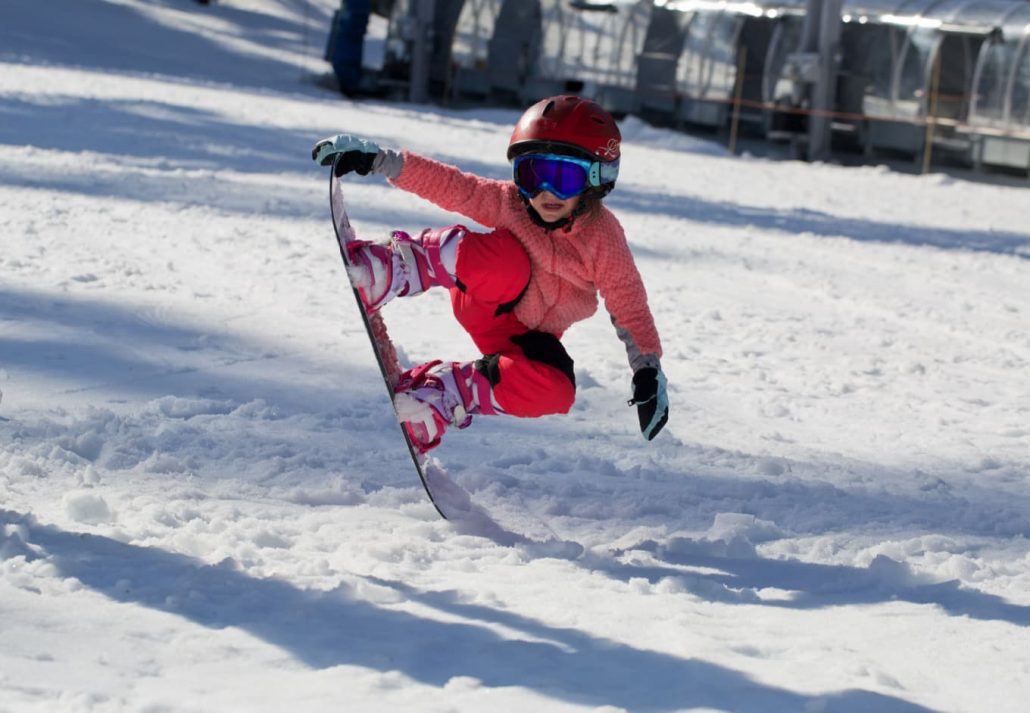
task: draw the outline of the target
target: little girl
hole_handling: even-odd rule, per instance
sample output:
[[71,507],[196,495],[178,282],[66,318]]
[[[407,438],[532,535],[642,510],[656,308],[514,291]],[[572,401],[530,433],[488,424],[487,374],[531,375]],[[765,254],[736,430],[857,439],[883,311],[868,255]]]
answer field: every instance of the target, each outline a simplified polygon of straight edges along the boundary
[[368,310],[375,310],[394,297],[418,294],[436,284],[449,289],[455,316],[484,356],[471,362],[428,362],[405,373],[396,389],[395,406],[413,442],[422,453],[436,446],[447,426],[467,427],[475,414],[506,414],[527,418],[570,411],[576,394],[573,362],[559,339],[571,325],[594,314],[600,293],[620,339],[625,343],[632,372],[633,395],[643,436],[650,441],[665,426],[668,416],[667,382],[660,366],[661,346],[643,285],[618,220],[600,201],[614,188],[619,168],[621,134],[612,116],[595,103],[572,95],[545,99],[528,108],[513,130],[506,156],[512,164],[512,182],[485,179],[411,152],[382,149],[373,142],[344,134],[317,142],[311,156],[323,166],[335,163],[337,173],[381,174],[395,185],[493,230],[479,234],[459,225],[424,232],[416,238],[397,230],[388,243],[353,242],[349,246],[350,273]]

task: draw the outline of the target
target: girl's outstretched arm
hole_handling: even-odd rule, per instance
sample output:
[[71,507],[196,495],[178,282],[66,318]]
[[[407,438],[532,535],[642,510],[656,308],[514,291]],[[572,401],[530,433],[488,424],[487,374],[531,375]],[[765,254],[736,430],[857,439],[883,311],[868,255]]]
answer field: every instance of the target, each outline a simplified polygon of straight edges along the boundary
[[492,180],[462,171],[456,167],[424,157],[416,153],[382,148],[374,142],[347,134],[342,134],[316,142],[311,158],[322,165],[331,165],[339,154],[340,158],[336,163],[338,173],[377,174],[385,177],[396,186],[426,199],[444,209],[461,214],[486,227],[497,227],[496,220],[512,190],[509,182]]
[[441,208],[461,214],[486,227],[498,227],[496,221],[512,191],[510,182],[487,179],[461,170],[453,166],[405,150],[402,154],[403,166],[398,176],[390,179],[394,185],[428,200]]

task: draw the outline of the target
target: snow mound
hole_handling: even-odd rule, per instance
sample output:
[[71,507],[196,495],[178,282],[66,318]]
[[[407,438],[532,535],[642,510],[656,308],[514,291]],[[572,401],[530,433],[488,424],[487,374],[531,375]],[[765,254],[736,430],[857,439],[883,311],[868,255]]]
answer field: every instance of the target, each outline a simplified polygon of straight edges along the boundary
[[631,142],[635,146],[643,146],[682,153],[690,153],[716,157],[727,157],[731,155],[726,147],[718,143],[695,137],[674,130],[655,127],[635,116],[628,116],[618,125],[624,142]]
[[62,499],[63,509],[68,518],[79,523],[91,525],[99,525],[113,523],[114,515],[108,504],[102,496],[86,491],[68,492]]

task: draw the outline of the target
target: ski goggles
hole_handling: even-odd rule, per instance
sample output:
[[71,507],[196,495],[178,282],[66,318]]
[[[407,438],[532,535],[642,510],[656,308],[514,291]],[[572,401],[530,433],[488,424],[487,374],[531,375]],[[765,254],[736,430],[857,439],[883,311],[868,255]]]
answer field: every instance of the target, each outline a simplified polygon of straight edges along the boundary
[[619,162],[602,162],[555,154],[524,154],[512,160],[513,179],[521,194],[529,200],[545,190],[562,200],[566,200],[582,194],[590,188],[612,183],[617,179]]

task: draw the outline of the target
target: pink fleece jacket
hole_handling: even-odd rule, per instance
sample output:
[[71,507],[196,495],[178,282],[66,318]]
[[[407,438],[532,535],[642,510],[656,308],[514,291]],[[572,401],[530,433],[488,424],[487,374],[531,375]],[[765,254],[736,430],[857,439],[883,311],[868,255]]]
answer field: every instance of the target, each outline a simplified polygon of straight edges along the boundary
[[515,315],[527,327],[560,335],[571,325],[593,315],[598,309],[598,292],[629,350],[631,365],[641,355],[661,356],[661,344],[647,301],[645,289],[628,246],[622,226],[607,208],[603,207],[595,221],[576,221],[569,233],[562,229],[548,231],[533,222],[513,182],[486,179],[405,150],[402,172],[392,183],[398,187],[420,196],[445,209],[465,216],[486,227],[509,229],[521,243],[530,257],[532,275],[527,291],[515,309]]

